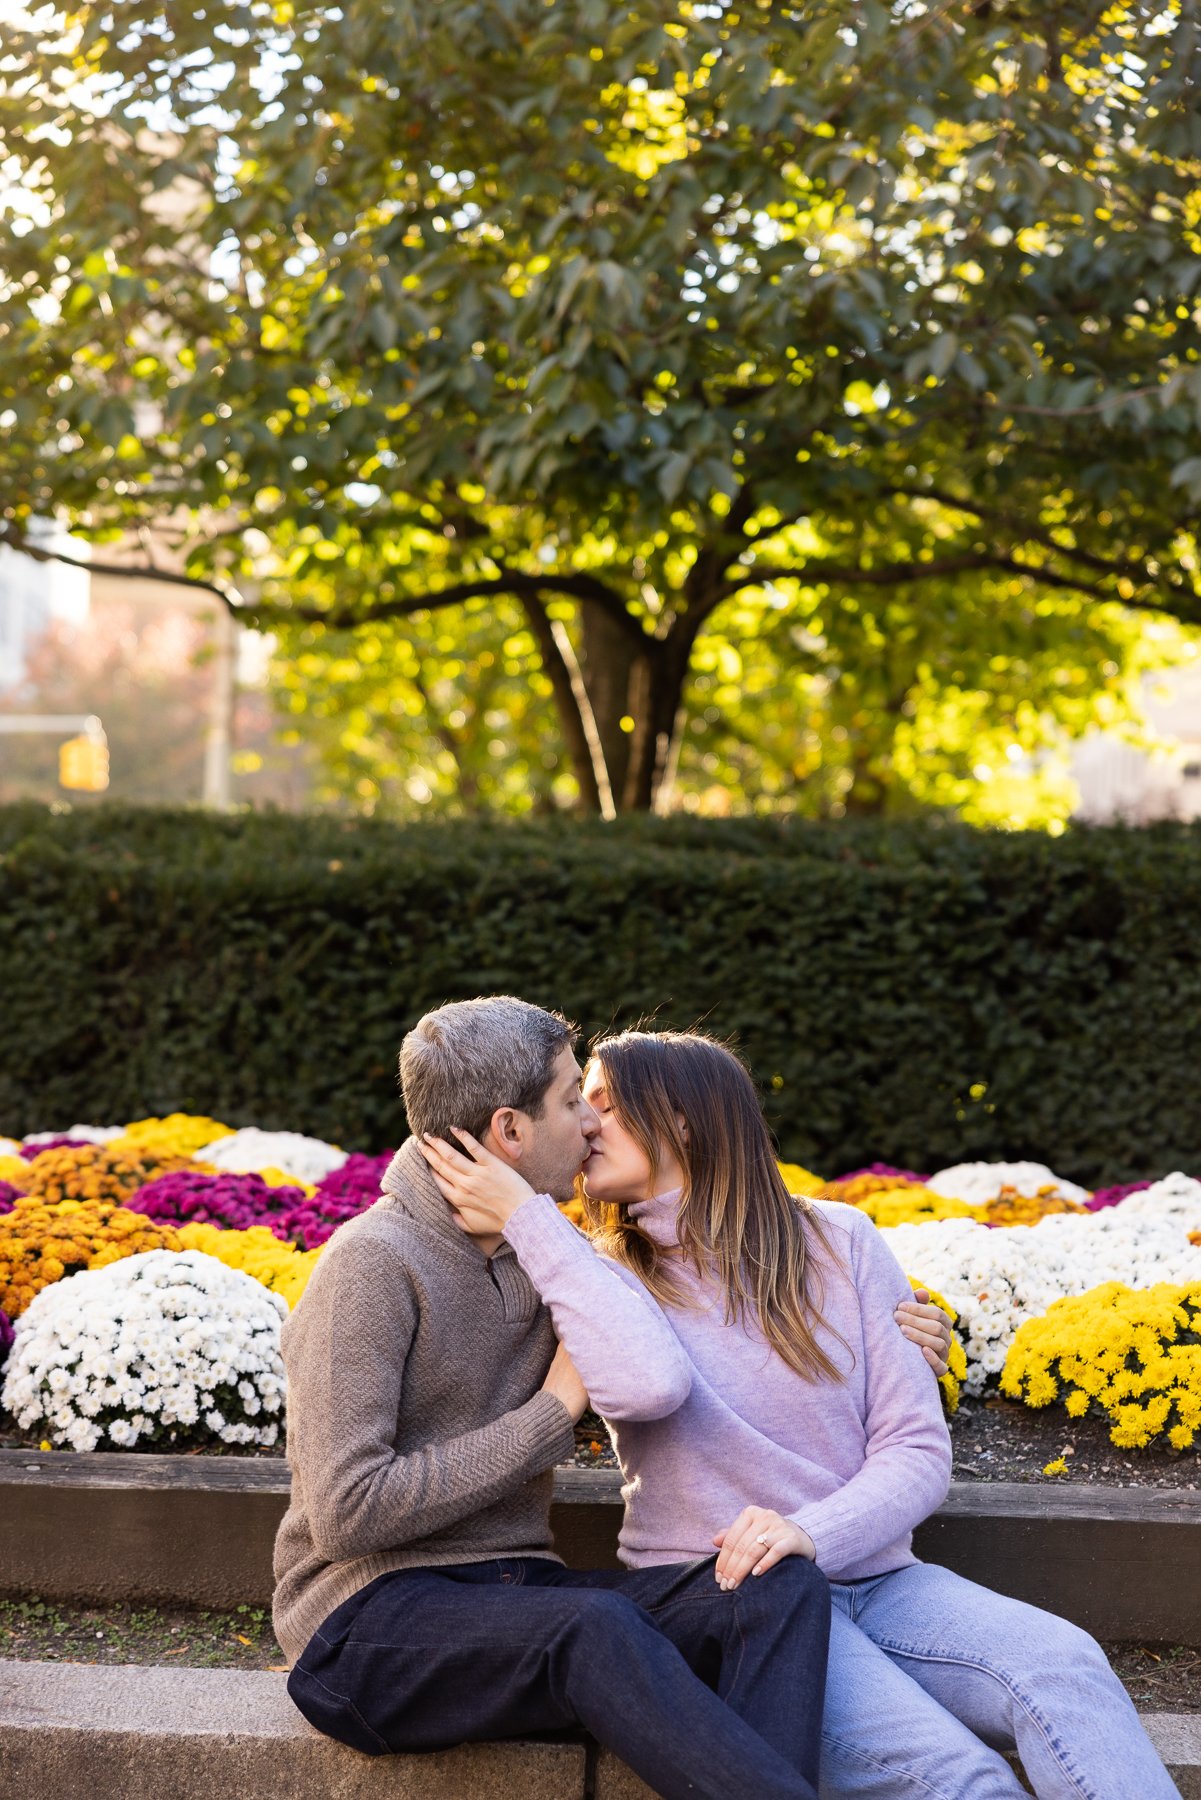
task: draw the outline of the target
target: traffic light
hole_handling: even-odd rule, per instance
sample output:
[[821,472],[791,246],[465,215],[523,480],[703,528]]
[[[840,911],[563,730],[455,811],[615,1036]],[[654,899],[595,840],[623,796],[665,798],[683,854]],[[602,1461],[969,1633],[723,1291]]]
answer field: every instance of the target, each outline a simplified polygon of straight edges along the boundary
[[101,731],[96,734],[81,735],[65,741],[59,749],[59,783],[66,789],[89,792],[101,792],[107,789],[109,782],[109,756],[107,740]]

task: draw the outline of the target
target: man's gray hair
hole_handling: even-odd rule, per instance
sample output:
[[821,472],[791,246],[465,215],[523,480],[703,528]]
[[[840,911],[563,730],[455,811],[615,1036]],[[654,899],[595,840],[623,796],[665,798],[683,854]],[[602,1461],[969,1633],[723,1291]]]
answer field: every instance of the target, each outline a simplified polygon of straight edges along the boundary
[[454,1142],[450,1127],[458,1126],[481,1140],[498,1108],[510,1107],[540,1117],[558,1053],[576,1042],[577,1029],[561,1015],[509,996],[493,996],[446,1004],[426,1014],[403,1040],[399,1060],[402,1095],[411,1132],[418,1136],[427,1132]]

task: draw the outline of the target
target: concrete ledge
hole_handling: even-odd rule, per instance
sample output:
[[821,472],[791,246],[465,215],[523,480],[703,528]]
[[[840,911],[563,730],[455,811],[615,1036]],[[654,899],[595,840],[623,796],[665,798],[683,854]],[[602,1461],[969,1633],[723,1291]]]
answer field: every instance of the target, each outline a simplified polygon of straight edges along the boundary
[[[652,1792],[609,1752],[589,1753],[583,1744],[517,1742],[467,1746],[427,1756],[366,1757],[331,1742],[310,1729],[287,1698],[284,1676],[262,1673],[0,1661],[0,1794],[52,1800],[94,1800],[99,1792],[119,1800],[212,1800],[213,1794],[233,1794],[244,1800],[465,1800],[653,1800]],[[1185,1800],[1201,1800],[1201,1715],[1151,1714],[1143,1721]]]
[[284,1676],[261,1673],[0,1661],[0,1794],[42,1800],[165,1800],[212,1800],[213,1795],[235,1795],[241,1800],[447,1800],[584,1800],[587,1751],[582,1743],[502,1743],[466,1746],[430,1755],[371,1758],[334,1743],[309,1728],[287,1696]]
[[[1148,1734],[1179,1790],[1182,1800],[1201,1800],[1201,1715],[1148,1714],[1140,1716]],[[592,1800],[654,1800],[653,1792],[611,1753],[601,1749],[596,1760]]]
[[[0,1594],[38,1594],[47,1599],[176,1603],[218,1607],[270,1601],[272,1542],[288,1498],[288,1470],[282,1459],[97,1453],[89,1455],[0,1450]],[[946,1504],[915,1533],[916,1553],[994,1589],[1055,1611],[1104,1638],[1161,1640],[1201,1646],[1201,1493],[1179,1490],[1001,1483],[954,1483]],[[614,1470],[565,1467],[556,1471],[552,1522],[559,1551],[571,1567],[615,1567],[621,1479]]]

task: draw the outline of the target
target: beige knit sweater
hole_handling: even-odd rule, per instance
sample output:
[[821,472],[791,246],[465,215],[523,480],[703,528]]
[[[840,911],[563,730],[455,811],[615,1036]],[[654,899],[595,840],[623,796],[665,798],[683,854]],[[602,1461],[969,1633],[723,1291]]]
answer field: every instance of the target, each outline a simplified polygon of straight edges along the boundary
[[563,1404],[540,1389],[557,1344],[551,1316],[507,1243],[489,1260],[456,1225],[416,1145],[409,1139],[386,1172],[382,1199],[336,1231],[283,1330],[291,1500],[276,1539],[274,1621],[278,1641],[293,1662],[316,1629],[335,1608],[382,1572],[521,1556],[555,1558],[548,1526],[553,1465],[573,1454],[573,1423]]

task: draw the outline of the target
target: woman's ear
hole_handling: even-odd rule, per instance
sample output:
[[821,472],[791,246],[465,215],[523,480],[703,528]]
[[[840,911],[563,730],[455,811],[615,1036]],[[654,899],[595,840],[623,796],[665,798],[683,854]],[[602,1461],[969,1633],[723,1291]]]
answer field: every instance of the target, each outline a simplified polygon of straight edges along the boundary
[[682,1113],[677,1112],[676,1116],[681,1138],[686,1145],[689,1141],[689,1133],[686,1119]]

